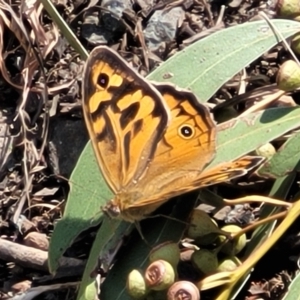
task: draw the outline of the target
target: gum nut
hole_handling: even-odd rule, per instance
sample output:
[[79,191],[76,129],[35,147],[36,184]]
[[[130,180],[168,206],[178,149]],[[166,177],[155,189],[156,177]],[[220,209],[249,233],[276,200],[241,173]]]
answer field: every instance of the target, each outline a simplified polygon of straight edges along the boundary
[[167,300],[200,300],[200,294],[199,290],[192,282],[186,281],[176,281],[169,289],[167,295]]
[[237,257],[233,256],[234,257],[229,257],[222,260],[219,265],[217,269],[217,270],[221,272],[224,271],[232,271],[236,269],[237,267],[241,265],[241,263],[239,259]]
[[299,55],[300,53],[300,35],[298,34],[292,39],[291,43],[291,47],[292,49],[295,53],[295,54]]
[[[239,253],[246,245],[247,241],[246,234],[243,233],[242,235],[233,240],[228,240],[223,246],[221,250],[224,254],[231,255],[235,255]],[[224,231],[232,233],[236,233],[240,231],[241,229],[239,226],[235,225],[227,225],[222,228],[220,228]],[[220,236],[219,238],[221,243],[222,242],[225,241],[226,237],[224,236]]]
[[192,256],[191,260],[194,266],[204,274],[210,274],[216,271],[218,267],[218,259],[215,253],[209,250],[205,249],[201,249],[199,250],[194,252]]
[[278,72],[276,80],[278,88],[284,91],[288,92],[293,91],[300,87],[300,68],[298,64],[293,60],[288,60],[282,64]]
[[274,146],[270,143],[267,143],[263,145],[256,149],[256,154],[263,157],[267,158],[271,158],[276,152],[276,150]]
[[165,290],[173,284],[175,280],[175,274],[174,270],[172,266],[169,262],[163,260],[159,260],[150,264],[147,269],[146,268],[144,279],[145,277],[146,284],[148,288],[157,291]]
[[170,263],[173,267],[175,269],[180,259],[180,252],[179,247],[177,243],[170,242],[166,242],[155,247],[151,250],[149,257],[149,261],[152,262],[159,260],[164,260]]
[[291,18],[295,17],[300,14],[300,10],[299,1],[295,0],[279,0],[277,4],[277,12],[279,16],[284,17],[291,17]]
[[134,269],[129,273],[126,286],[128,293],[131,297],[135,299],[139,299],[143,297],[147,294],[147,290],[146,283],[143,276],[139,271]]

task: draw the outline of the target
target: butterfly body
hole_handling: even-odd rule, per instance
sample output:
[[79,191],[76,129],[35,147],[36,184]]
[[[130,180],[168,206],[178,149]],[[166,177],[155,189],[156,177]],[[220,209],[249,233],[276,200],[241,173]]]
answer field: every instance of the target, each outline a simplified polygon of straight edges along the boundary
[[[140,220],[154,211],[165,202],[171,198],[189,191],[199,188],[199,185],[191,186],[187,186],[186,182],[194,182],[201,172],[197,171],[193,172],[192,171],[184,172],[177,171],[176,176],[172,175],[175,173],[163,173],[159,176],[155,177],[156,179],[152,181],[149,181],[141,179],[140,183],[135,183],[137,184],[128,186],[128,190],[124,190],[117,193],[113,199],[108,203],[104,209],[110,216],[115,217],[122,216],[122,219],[131,222]],[[179,189],[174,189],[175,185]]]
[[105,210],[113,217],[120,217],[125,220],[132,222],[139,220],[151,213],[170,198],[198,188],[240,176],[244,174],[259,163],[261,159],[248,157],[243,158],[236,163],[229,162],[204,171],[205,167],[213,160],[216,150],[216,125],[207,107],[199,102],[193,93],[179,89],[170,84],[161,84],[147,81],[136,72],[118,55],[107,47],[101,46],[94,49],[91,53],[86,64],[83,77],[83,108],[85,120],[97,159],[103,175],[115,196],[106,206]]

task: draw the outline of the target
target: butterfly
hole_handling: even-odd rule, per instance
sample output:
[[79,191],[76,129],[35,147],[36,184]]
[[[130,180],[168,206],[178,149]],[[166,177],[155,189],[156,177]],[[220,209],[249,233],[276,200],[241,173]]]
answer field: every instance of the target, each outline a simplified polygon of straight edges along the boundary
[[150,82],[137,73],[128,63],[115,52],[106,46],[98,46],[91,52],[86,62],[83,75],[83,110],[85,121],[97,160],[102,173],[107,183],[115,195],[104,208],[111,217],[119,217],[126,221],[133,222],[140,220],[151,213],[170,198],[206,186],[226,181],[243,175],[263,161],[261,157],[246,156],[232,162],[227,162],[206,170],[205,168],[214,158],[216,151],[216,125],[207,107],[199,102],[192,92],[178,88],[171,84]]

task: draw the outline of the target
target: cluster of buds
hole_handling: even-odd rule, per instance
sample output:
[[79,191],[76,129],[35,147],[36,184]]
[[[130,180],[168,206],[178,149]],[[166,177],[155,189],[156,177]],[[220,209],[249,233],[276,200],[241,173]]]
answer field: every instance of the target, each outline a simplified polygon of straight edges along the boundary
[[151,299],[156,298],[178,300],[182,299],[193,300],[200,300],[200,295],[199,288],[196,283],[185,280],[178,280],[177,268],[180,261],[183,263],[189,263],[197,273],[206,276],[217,272],[226,271],[231,271],[238,267],[241,263],[236,255],[242,251],[246,244],[246,237],[241,228],[235,225],[227,225],[221,228],[218,227],[217,223],[201,210],[195,209],[191,215],[186,233],[190,243],[183,243],[181,248],[175,243],[165,243],[158,246],[152,250],[149,256],[150,263],[144,272],[137,270],[131,271],[128,277],[127,284],[127,288],[128,292],[133,299]]
[[192,282],[186,281],[176,281],[177,277],[177,267],[180,257],[180,252],[177,244],[173,243],[167,243],[159,246],[152,250],[149,257],[150,263],[144,273],[137,270],[132,270],[128,276],[127,283],[127,288],[128,292],[133,299],[147,299],[147,296],[154,293],[159,293],[164,294],[164,298],[170,300],[178,300],[182,299],[193,300],[200,300],[200,293],[197,287]]

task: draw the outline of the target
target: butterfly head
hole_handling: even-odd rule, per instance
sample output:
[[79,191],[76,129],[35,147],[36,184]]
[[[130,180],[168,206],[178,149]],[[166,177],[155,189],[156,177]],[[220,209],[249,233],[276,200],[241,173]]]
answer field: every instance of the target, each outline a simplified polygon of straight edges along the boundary
[[130,209],[129,211],[127,207],[132,200],[135,199],[133,195],[126,193],[121,193],[116,195],[115,196],[115,197],[107,203],[103,209],[104,214],[111,218],[118,218],[132,223],[141,218],[138,217],[131,214]]
[[140,220],[153,211],[159,205],[151,205],[150,207],[146,206],[147,207],[137,205],[137,199],[141,199],[142,196],[140,192],[136,191],[131,193],[125,192],[121,192],[115,195],[115,197],[106,204],[102,209],[102,210],[108,217],[113,218],[118,218],[132,223]]
[[112,198],[102,209],[103,213],[109,217],[110,218],[118,218],[121,214],[120,208],[118,204]]

